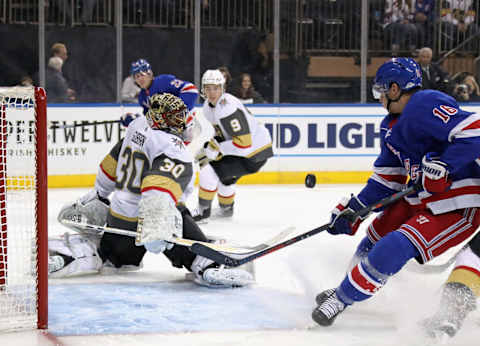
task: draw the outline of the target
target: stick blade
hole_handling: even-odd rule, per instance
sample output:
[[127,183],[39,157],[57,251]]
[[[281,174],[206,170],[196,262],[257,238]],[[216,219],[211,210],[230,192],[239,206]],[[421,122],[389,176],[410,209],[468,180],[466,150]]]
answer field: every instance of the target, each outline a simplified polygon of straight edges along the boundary
[[224,265],[231,267],[235,267],[241,265],[241,264],[238,260],[228,256],[207,246],[200,243],[195,243],[190,246],[190,251],[196,254],[210,259],[219,264]]

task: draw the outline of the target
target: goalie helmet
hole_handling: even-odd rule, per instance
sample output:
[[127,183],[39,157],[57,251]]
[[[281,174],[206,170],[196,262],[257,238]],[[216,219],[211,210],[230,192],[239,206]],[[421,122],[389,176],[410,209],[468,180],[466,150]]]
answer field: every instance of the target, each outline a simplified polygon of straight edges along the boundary
[[147,60],[143,59],[139,59],[131,64],[130,70],[130,74],[133,76],[138,73],[151,73],[153,74],[151,67]]
[[216,70],[206,70],[202,77],[202,84],[201,93],[203,98],[206,99],[205,92],[205,85],[221,85],[222,87],[222,92],[224,92],[225,82],[225,78],[223,74],[220,70],[216,69]]
[[147,111],[146,118],[149,125],[152,129],[165,131],[177,135],[181,135],[185,129],[188,111],[189,110],[181,98],[169,93],[165,93],[161,94],[154,94],[149,99],[149,110]]
[[373,94],[376,99],[380,98],[380,94],[387,93],[393,83],[397,83],[402,91],[409,91],[415,88],[420,88],[422,85],[421,69],[417,62],[411,58],[393,58],[380,66],[376,74],[372,90]]

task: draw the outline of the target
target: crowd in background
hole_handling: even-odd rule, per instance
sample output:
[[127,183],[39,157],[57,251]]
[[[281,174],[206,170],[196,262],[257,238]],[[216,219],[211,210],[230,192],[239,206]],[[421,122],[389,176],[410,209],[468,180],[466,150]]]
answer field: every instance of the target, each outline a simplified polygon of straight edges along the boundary
[[[479,76],[479,68],[451,69],[435,61],[450,53],[478,57],[480,32],[478,24],[479,2],[471,0],[369,0],[369,54],[387,58],[391,56],[413,56],[422,64],[424,87],[443,90],[461,101],[477,101],[479,96],[477,80]],[[274,39],[268,18],[272,8],[272,0],[201,0],[201,23],[207,28],[226,28],[235,33],[230,52],[217,52],[230,57],[219,59],[229,75],[228,91],[248,103],[273,102],[273,43]],[[301,70],[300,61],[314,55],[358,55],[359,42],[360,8],[357,1],[347,0],[281,0],[281,37],[280,41],[282,64],[286,61],[285,56],[295,60],[292,67]],[[67,46],[72,43],[66,39],[53,44],[46,63],[46,84],[50,102],[91,102],[84,89],[89,86],[82,72],[72,75],[73,67],[67,61]],[[123,5],[125,26],[137,22],[129,17],[134,13],[143,18],[140,25],[157,25],[159,31],[171,29],[183,20],[187,29],[193,25],[191,14],[193,1],[189,0],[172,1],[130,0]],[[48,1],[48,20],[68,26],[77,23],[87,27],[102,20],[109,25],[113,25],[113,1],[76,0],[72,1]],[[121,92],[123,102],[135,102],[139,90],[131,78],[126,75]],[[297,44],[300,54],[283,49],[290,45],[286,34],[292,21],[297,22],[301,39]],[[16,85],[38,84],[38,71],[27,71],[16,78]],[[211,63],[202,59],[202,69],[219,67],[218,61]],[[193,80],[189,73],[185,75],[177,71],[171,73]],[[292,16],[292,6],[296,6],[298,15]],[[294,85],[301,95],[303,85]],[[261,14],[265,19],[260,23],[256,18]],[[232,21],[236,10],[240,19]],[[188,17],[190,22],[186,23],[180,16]],[[317,102],[330,102],[321,97]],[[146,55],[139,51],[137,57]],[[169,13],[174,19],[167,19]]]

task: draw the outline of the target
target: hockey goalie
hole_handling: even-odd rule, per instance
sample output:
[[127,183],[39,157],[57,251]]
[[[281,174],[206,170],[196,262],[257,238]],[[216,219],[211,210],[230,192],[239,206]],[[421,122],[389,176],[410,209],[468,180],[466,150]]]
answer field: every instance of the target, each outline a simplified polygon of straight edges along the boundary
[[[49,277],[59,278],[98,273],[110,270],[127,271],[141,268],[143,258],[147,251],[157,254],[163,253],[170,261],[174,267],[187,269],[197,284],[210,287],[241,287],[254,282],[253,272],[242,268],[222,268],[210,260],[194,254],[185,246],[176,245],[171,242],[175,237],[206,242],[210,241],[196,224],[184,203],[189,192],[193,190],[193,156],[187,149],[181,137],[186,126],[187,108],[180,98],[168,93],[152,95],[149,99],[149,109],[146,116],[135,119],[128,127],[125,137],[116,144],[101,162],[96,179],[94,189],[76,201],[63,206],[58,216],[59,222],[74,229],[77,233],[67,233],[62,237],[49,240]],[[137,232],[136,238],[118,234],[89,232],[81,224],[104,226]],[[79,224],[72,226],[72,221]]]

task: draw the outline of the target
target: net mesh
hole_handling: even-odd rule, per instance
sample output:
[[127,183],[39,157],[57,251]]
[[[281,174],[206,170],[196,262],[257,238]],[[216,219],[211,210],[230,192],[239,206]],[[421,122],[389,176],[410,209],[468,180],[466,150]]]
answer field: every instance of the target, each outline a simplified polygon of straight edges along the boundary
[[34,88],[0,88],[0,219],[1,223],[0,236],[0,331],[7,331],[36,328],[37,320],[37,253],[36,196],[36,129]]

